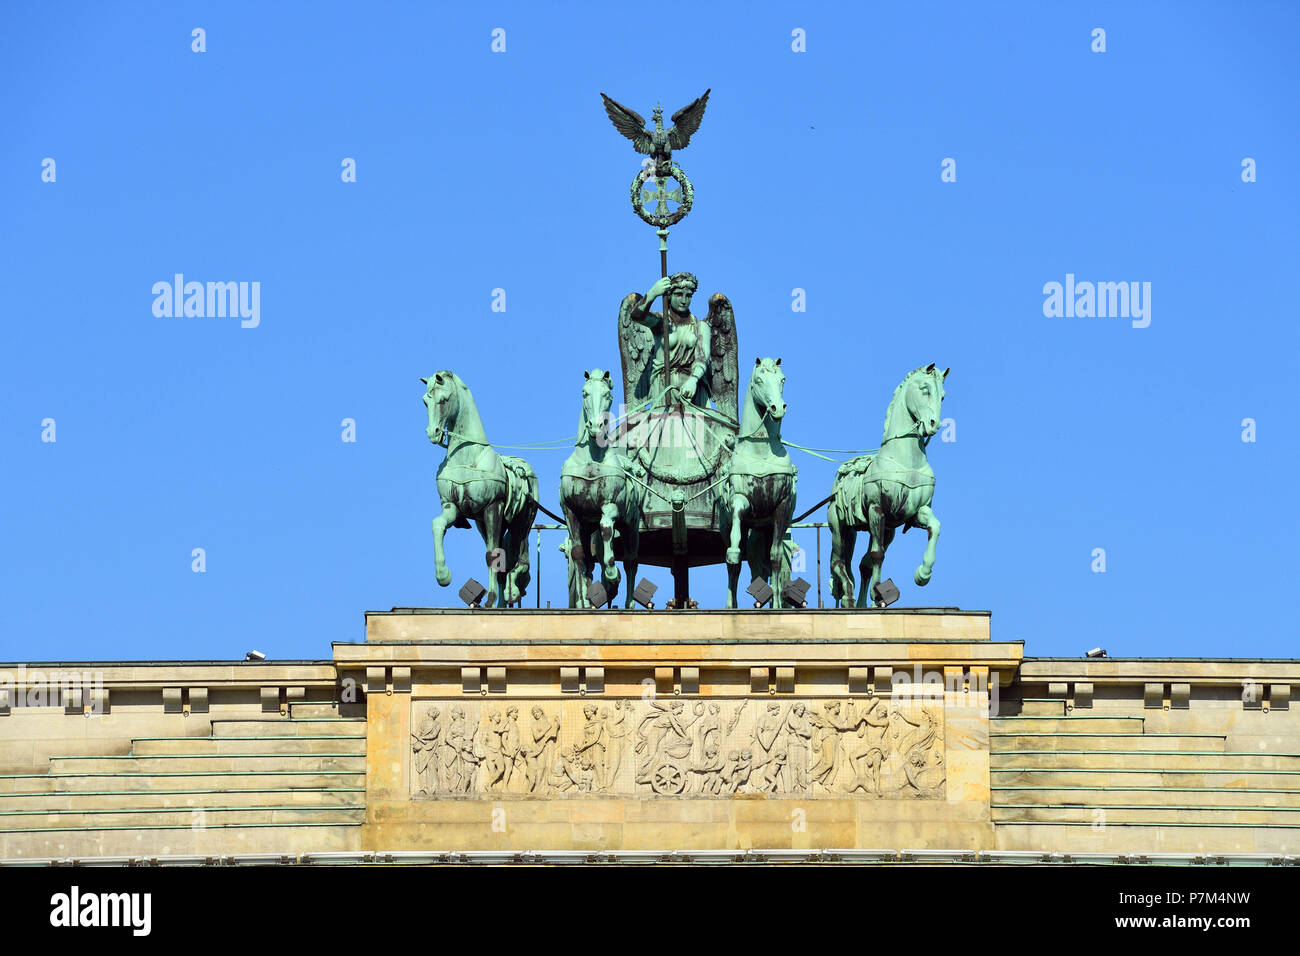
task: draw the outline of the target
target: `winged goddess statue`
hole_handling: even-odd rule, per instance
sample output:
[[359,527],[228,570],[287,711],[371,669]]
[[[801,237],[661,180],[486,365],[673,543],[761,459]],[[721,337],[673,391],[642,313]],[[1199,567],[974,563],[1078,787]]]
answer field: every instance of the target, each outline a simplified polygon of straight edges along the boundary
[[[655,398],[656,405],[690,404],[707,409],[710,397],[719,411],[733,421],[738,420],[738,347],[734,312],[728,298],[719,292],[710,297],[706,320],[697,319],[690,311],[691,300],[698,287],[698,279],[687,271],[657,280],[645,295],[631,293],[620,303],[618,332],[626,404],[635,408]],[[651,304],[662,295],[664,313],[649,312]]]
[[686,148],[692,135],[699,129],[711,89],[672,115],[673,128],[664,130],[662,109],[657,104],[652,114],[654,128],[649,130],[643,117],[601,93],[605,108],[616,129],[631,141],[636,152],[650,156],[654,160],[656,176],[669,177],[673,150]]

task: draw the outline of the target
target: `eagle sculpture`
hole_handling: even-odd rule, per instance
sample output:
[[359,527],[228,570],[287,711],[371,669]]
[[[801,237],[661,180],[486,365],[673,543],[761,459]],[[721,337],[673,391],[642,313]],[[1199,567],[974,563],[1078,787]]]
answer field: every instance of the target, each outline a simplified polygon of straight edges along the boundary
[[691,136],[699,129],[711,90],[707,90],[704,94],[672,115],[673,126],[665,131],[663,123],[663,110],[657,105],[652,114],[654,129],[648,128],[643,117],[601,93],[606,111],[617,130],[631,141],[635,150],[652,158],[655,165],[655,176],[669,177],[673,149],[684,149],[689,143]]

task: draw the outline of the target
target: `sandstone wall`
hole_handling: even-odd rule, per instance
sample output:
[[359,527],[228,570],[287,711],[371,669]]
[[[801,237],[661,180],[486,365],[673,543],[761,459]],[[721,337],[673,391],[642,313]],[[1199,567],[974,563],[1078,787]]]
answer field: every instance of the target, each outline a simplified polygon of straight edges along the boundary
[[332,661],[57,664],[0,664],[0,858],[435,850],[708,850],[861,848],[1090,853],[1300,853],[1300,718],[1289,699],[1300,678],[1298,661],[1023,658],[1021,643],[991,641],[988,614],[916,609],[865,613],[655,613],[400,611],[368,615],[366,641],[335,645]]

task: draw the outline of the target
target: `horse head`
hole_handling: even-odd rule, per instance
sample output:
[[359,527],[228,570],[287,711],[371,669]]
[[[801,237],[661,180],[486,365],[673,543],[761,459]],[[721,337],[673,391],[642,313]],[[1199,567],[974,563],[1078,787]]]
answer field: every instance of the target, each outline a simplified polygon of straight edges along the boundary
[[442,369],[429,378],[421,378],[427,389],[423,399],[427,410],[428,420],[426,433],[430,441],[436,445],[443,445],[447,440],[447,434],[455,425],[459,409],[458,380],[454,373]]
[[950,369],[938,371],[935,362],[927,366],[912,370],[902,384],[904,408],[912,424],[920,436],[927,439],[937,433],[942,421],[941,406],[945,393],[943,384]]
[[597,368],[584,372],[585,381],[582,392],[582,406],[576,444],[584,444],[593,437],[597,437],[603,434],[613,402],[612,378],[609,371]]
[[781,367],[781,359],[757,358],[748,387],[744,417],[750,421],[742,422],[742,436],[751,434],[758,429],[765,418],[777,424],[784,418],[787,408],[782,395],[786,377]]

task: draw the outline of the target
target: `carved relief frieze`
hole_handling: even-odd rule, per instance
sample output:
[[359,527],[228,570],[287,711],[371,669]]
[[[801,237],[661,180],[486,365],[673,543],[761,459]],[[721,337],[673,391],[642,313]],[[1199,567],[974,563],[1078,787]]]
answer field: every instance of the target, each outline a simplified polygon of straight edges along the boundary
[[412,703],[410,785],[413,798],[593,796],[724,798],[763,793],[777,797],[943,798],[946,775],[941,702],[909,699],[802,699],[786,701],[672,698],[541,701],[416,700]]

